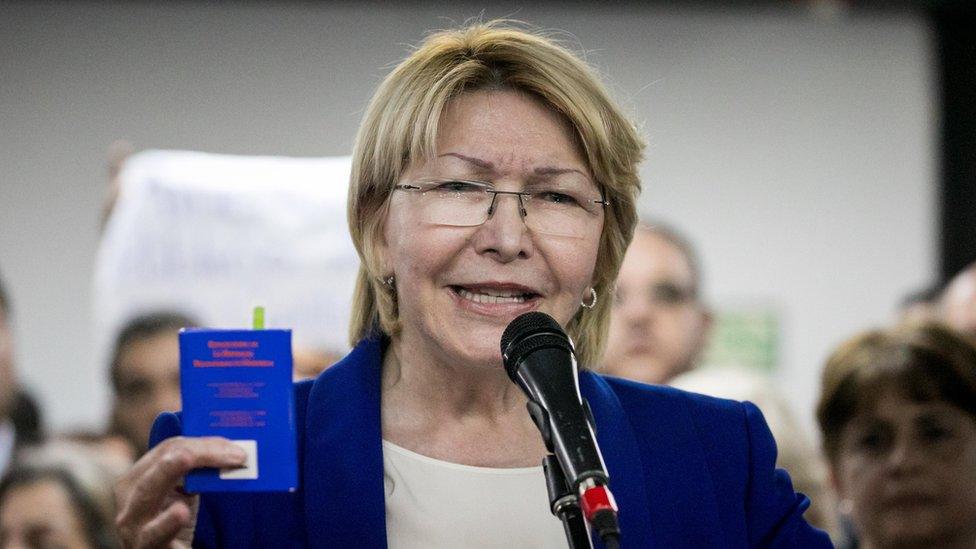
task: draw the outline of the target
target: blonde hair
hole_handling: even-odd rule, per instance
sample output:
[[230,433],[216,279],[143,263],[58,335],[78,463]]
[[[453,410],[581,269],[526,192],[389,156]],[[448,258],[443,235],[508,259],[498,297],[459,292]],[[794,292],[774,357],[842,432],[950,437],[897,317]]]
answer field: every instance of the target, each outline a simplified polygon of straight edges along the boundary
[[645,147],[634,126],[623,116],[589,65],[541,33],[522,30],[507,22],[495,21],[434,33],[385,78],[369,104],[354,146],[348,204],[349,232],[362,260],[354,294],[350,336],[353,346],[377,328],[392,337],[400,330],[396,297],[383,281],[391,274],[384,272],[375,245],[380,242],[390,194],[407,166],[433,157],[439,119],[449,101],[465,92],[488,89],[519,90],[539,100],[569,121],[600,190],[609,202],[592,283],[600,298],[594,308],[578,312],[566,327],[575,344],[582,365],[595,365],[600,358],[608,326],[613,283],[637,220],[635,203],[640,190],[638,167]]

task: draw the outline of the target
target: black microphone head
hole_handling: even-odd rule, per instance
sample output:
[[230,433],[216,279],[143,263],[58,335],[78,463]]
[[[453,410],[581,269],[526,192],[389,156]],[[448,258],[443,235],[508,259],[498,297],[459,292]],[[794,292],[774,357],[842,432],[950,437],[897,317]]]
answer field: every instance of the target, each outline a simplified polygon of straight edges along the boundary
[[504,355],[507,349],[514,340],[520,339],[528,335],[544,332],[549,332],[559,334],[564,332],[561,326],[548,314],[538,311],[532,311],[521,315],[512,320],[503,332],[500,343],[502,354]]
[[533,311],[519,316],[512,320],[503,333],[500,343],[501,351],[505,367],[511,376],[517,363],[528,353],[543,346],[564,348],[572,353],[573,349],[565,332],[558,322],[549,315],[538,311]]

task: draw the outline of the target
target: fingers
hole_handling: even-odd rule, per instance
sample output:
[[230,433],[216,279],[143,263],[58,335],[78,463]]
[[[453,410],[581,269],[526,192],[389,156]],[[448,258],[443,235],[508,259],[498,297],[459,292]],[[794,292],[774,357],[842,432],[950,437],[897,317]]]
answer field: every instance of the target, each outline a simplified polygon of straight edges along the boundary
[[193,518],[189,506],[181,501],[175,501],[161,513],[144,525],[138,533],[136,547],[144,548],[165,547],[178,535],[181,529],[190,524]]
[[163,442],[138,462],[142,467],[137,472],[133,486],[133,496],[139,504],[151,506],[154,502],[158,506],[164,496],[181,481],[184,475],[192,469],[206,467],[223,468],[245,465],[246,453],[238,446],[225,439],[216,437],[198,438],[189,438],[177,437]]
[[182,517],[193,515],[184,501],[167,506],[166,497],[176,494],[183,477],[190,470],[203,467],[219,468],[241,466],[245,463],[246,455],[242,449],[226,439],[217,437],[195,438],[174,437],[163,442],[140,459],[120,481],[116,488],[116,495],[119,511],[116,521],[119,529],[126,541],[140,545],[146,528],[150,528],[152,538],[172,534],[169,540],[179,532]]
[[191,461],[192,468],[203,467],[230,467],[243,464],[246,455],[241,448],[227,439],[220,437],[173,437],[163,441],[135,463],[126,476],[131,477],[142,476],[149,469],[156,466],[160,459],[172,461],[179,461],[174,454],[189,454],[185,457]]

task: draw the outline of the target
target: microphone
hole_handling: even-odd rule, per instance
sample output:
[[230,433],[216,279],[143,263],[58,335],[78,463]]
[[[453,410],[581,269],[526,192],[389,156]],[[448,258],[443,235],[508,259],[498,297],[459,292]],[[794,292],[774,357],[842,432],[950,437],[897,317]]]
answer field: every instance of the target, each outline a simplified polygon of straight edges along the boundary
[[582,398],[579,391],[577,362],[574,349],[562,327],[550,315],[535,311],[518,316],[508,325],[501,338],[501,351],[507,374],[522,390],[528,398],[527,408],[549,451],[555,454],[571,490],[578,495],[584,516],[604,541],[616,540],[619,535],[616,503],[607,485],[609,480],[605,465],[595,438],[589,406]]

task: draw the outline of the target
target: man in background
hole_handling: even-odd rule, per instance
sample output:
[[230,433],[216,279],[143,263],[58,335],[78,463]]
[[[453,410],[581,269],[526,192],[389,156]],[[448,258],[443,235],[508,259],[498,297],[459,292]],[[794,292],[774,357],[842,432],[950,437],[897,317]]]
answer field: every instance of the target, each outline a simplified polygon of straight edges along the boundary
[[711,313],[699,297],[700,274],[697,259],[689,243],[675,231],[664,226],[640,224],[637,228],[617,278],[612,319],[604,362],[606,373],[652,384],[666,384],[676,376],[694,368],[707,340],[712,321]]
[[181,409],[178,331],[184,327],[193,327],[198,324],[186,315],[174,312],[152,312],[132,319],[121,329],[116,339],[110,371],[113,399],[111,410],[111,431],[128,441],[135,457],[141,456],[148,448],[149,433],[156,416],[165,411],[176,411]]
[[25,445],[38,443],[42,437],[41,420],[38,407],[30,396],[20,388],[14,366],[14,347],[11,329],[11,304],[9,296],[0,278],[0,477],[6,471],[12,462],[16,451]]
[[809,522],[835,536],[838,532],[832,499],[824,487],[825,469],[819,455],[798,424],[783,396],[766,376],[748,367],[696,368],[707,343],[712,323],[712,314],[700,296],[701,273],[698,260],[690,243],[675,230],[659,224],[640,224],[626,253],[617,281],[604,366],[604,373],[646,383],[674,385],[679,388],[718,397],[752,401],[762,410],[779,448],[777,465],[790,473],[795,489],[811,498],[811,506],[804,516]]

